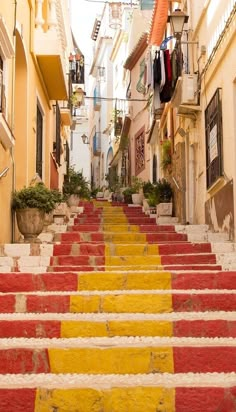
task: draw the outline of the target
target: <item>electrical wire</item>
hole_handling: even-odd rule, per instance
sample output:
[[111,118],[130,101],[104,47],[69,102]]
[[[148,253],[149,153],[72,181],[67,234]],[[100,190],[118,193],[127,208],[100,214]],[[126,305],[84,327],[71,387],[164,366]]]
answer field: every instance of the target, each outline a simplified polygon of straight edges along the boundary
[[150,100],[148,99],[140,99],[124,98],[107,97],[100,97],[96,96],[96,98],[93,96],[84,96],[84,99],[91,99],[111,101],[130,101],[143,102],[147,102]]

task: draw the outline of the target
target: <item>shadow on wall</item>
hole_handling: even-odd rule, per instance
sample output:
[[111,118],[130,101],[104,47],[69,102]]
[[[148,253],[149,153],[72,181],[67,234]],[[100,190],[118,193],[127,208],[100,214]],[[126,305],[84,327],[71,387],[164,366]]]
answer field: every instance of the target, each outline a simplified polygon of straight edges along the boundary
[[228,233],[230,241],[234,240],[234,207],[233,184],[233,180],[231,180],[218,192],[210,199],[205,203],[205,217],[206,225],[207,223],[212,231],[216,232],[221,232]]

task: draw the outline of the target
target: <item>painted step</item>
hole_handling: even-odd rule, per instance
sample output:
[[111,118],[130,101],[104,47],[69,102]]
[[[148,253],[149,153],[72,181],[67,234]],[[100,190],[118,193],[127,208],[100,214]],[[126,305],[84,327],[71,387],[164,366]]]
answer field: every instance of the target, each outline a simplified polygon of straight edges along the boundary
[[168,373],[172,374],[187,373],[234,373],[236,369],[236,342],[230,338],[192,338],[126,337],[100,338],[46,339],[23,339],[0,339],[0,374],[29,374],[33,373],[72,374],[139,374]]
[[47,273],[0,273],[0,293],[16,292],[57,291],[62,292],[79,291],[88,290],[86,291],[125,290],[189,290],[193,289],[198,290],[204,289],[215,290],[219,289],[236,290],[236,272],[213,271],[191,272],[173,272],[173,273],[162,271],[129,271],[114,271],[100,272],[93,271],[89,272],[72,273],[66,272],[59,273],[55,272]]
[[0,295],[1,313],[36,313],[40,312],[45,313],[147,313],[160,313],[183,312],[190,312],[194,311],[198,312],[215,311],[235,311],[236,298],[235,291],[172,291],[136,290],[134,291],[118,291],[70,292],[44,293],[39,291],[37,294],[29,293],[28,294],[22,293],[20,295],[12,293]]
[[[50,267],[61,265],[62,266],[71,265],[69,266],[89,265],[100,266],[105,265],[106,267],[113,266],[137,266],[168,265],[189,265],[196,264],[200,265],[207,264],[216,264],[216,258],[215,254],[208,253],[202,254],[203,253],[180,255],[165,255],[161,256],[155,253],[156,245],[149,245],[146,251],[144,247],[139,248],[139,245],[128,248],[123,246],[111,246],[110,248],[106,247],[106,255],[105,255],[103,246],[96,249],[96,247],[92,245],[84,246],[80,248],[86,254],[76,255],[55,255],[50,258]],[[28,258],[33,263],[34,258],[33,256]],[[97,253],[95,254],[91,255],[93,249]],[[128,252],[125,256],[124,252]],[[39,257],[35,257],[35,260]]]
[[194,313],[180,313],[178,318],[175,314],[160,315],[126,314],[121,315],[117,314],[98,314],[94,315],[82,314],[75,315],[71,314],[54,314],[13,314],[0,315],[0,338],[57,338],[100,337],[108,337],[123,336],[130,337],[134,336],[171,337],[192,337],[199,338],[203,337],[214,338],[220,337],[225,338],[236,338],[236,313],[220,312],[214,312],[214,319],[212,314],[202,313],[201,318]]
[[[158,271],[162,270],[171,271],[217,271],[222,270],[222,266],[215,264],[196,264],[174,265],[162,265],[154,264],[150,265],[146,264],[134,264],[133,261],[131,265],[126,264],[123,266],[120,264],[117,266],[94,265],[94,263],[86,265],[69,265],[49,266],[48,269],[49,272],[76,272],[83,271],[87,272],[94,271],[123,271],[147,271],[149,270],[154,271]],[[21,266],[23,267],[18,267],[18,271],[27,272],[33,272],[37,273],[45,271],[45,267],[41,267],[37,268],[29,266],[30,267]],[[14,267],[12,271],[16,270]]]
[[173,375],[168,374],[164,376],[159,374],[133,376],[113,375],[107,375],[108,382],[100,375],[93,376],[85,375],[70,375],[60,376],[56,375],[30,374],[25,378],[21,375],[11,376],[9,383],[4,375],[0,375],[0,385],[4,388],[0,390],[0,410],[10,412],[46,412],[54,410],[69,412],[75,412],[79,410],[86,412],[141,412],[145,411],[152,412],[160,411],[177,412],[213,412],[217,411],[224,412],[235,412],[235,374],[200,374],[196,376],[189,374],[178,374],[178,379]]

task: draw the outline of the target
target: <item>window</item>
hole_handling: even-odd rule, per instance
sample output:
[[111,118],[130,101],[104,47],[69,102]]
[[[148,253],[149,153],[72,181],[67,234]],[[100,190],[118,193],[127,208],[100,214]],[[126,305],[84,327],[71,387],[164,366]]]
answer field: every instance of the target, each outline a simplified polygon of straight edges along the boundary
[[56,140],[55,144],[56,154],[56,161],[59,166],[62,164],[60,164],[61,146],[61,134],[60,136],[61,130],[61,120],[60,109],[57,101],[56,106]]
[[43,117],[40,109],[38,105],[37,106],[37,122],[36,141],[36,171],[41,178],[42,178],[42,161],[43,147],[42,149],[43,141]]
[[205,125],[206,147],[206,153],[207,189],[222,175],[222,165],[223,161],[222,154],[222,112],[221,93],[221,89],[217,89],[215,93],[207,107],[205,113]]
[[4,77],[3,73],[4,67],[3,61],[1,55],[0,58],[0,112],[4,114],[5,114],[6,103],[5,94]]
[[136,135],[135,142],[135,174],[138,175],[145,167],[145,137],[144,128]]
[[157,157],[155,153],[153,156],[153,160],[152,164],[153,168],[153,183],[157,183]]

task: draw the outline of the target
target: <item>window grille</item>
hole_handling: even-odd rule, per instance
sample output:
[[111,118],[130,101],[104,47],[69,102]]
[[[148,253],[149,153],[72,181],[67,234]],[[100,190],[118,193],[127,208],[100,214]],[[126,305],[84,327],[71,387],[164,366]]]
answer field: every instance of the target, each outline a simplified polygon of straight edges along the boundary
[[135,142],[135,171],[136,175],[140,173],[145,167],[145,137],[144,128],[137,136]]
[[221,94],[221,90],[222,89],[218,88],[215,93],[208,105],[205,111],[205,125],[206,147],[206,154],[207,188],[209,188],[222,174],[223,155],[222,150],[222,109]]

